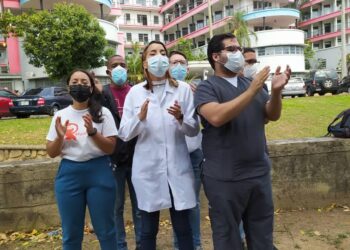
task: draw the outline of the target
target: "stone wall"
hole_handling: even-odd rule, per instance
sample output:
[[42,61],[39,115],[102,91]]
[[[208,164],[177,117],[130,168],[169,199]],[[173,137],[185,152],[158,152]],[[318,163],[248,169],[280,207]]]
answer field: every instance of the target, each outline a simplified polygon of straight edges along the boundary
[[48,158],[46,151],[46,147],[42,145],[0,145],[0,162],[20,161],[24,160],[43,159]]
[[[274,194],[275,208],[291,209],[304,208],[317,208],[326,206],[333,203],[350,205],[350,139],[319,138],[311,139],[280,141],[273,141],[269,143],[269,149],[272,162],[272,181]],[[53,186],[58,164],[58,159],[53,160],[43,159],[39,160],[4,162],[0,163],[0,231],[15,230],[29,230],[33,228],[45,228],[59,225],[59,218],[54,197]],[[207,212],[207,204],[203,191],[201,195],[203,211]],[[130,212],[129,199],[127,199],[126,210]]]

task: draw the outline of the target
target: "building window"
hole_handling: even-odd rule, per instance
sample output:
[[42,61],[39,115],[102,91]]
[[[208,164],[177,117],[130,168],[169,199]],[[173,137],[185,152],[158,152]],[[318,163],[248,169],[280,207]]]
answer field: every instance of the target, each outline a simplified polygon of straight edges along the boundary
[[199,41],[198,43],[198,47],[204,46],[205,45],[205,41]]
[[258,10],[272,7],[272,3],[270,2],[258,1],[254,1],[253,4],[253,8],[254,10]]
[[170,42],[175,40],[175,35],[173,34],[169,34],[169,40]]
[[325,42],[324,43],[324,48],[328,48],[332,47],[332,42],[331,41],[327,41]]
[[258,55],[260,56],[264,56],[265,54],[265,48],[258,48]]
[[126,33],[127,41],[130,42],[132,41],[132,33]]
[[225,15],[228,16],[232,16],[234,7],[232,6],[234,5],[227,5],[229,6],[225,6]]
[[158,6],[158,0],[152,0],[152,5],[154,6]]
[[146,0],[136,0],[136,4],[142,5],[146,6]]
[[324,31],[325,33],[329,33],[332,32],[331,28],[331,24],[330,23],[326,23],[325,25],[324,23]]
[[214,22],[222,19],[223,18],[222,11],[215,11],[214,16]]
[[197,23],[197,29],[200,29],[204,27],[204,21],[202,20],[198,20]]
[[320,44],[318,43],[314,43],[313,45],[313,49],[316,50],[320,49]]
[[154,24],[159,24],[159,16],[154,16]]
[[138,13],[137,18],[137,22],[143,25],[147,25],[147,15],[139,15]]
[[181,32],[182,31],[178,30],[176,32],[176,37],[177,39],[181,37]]
[[183,36],[187,35],[189,30],[188,31],[188,27],[184,27],[183,29],[182,27],[182,32]]
[[160,35],[159,34],[155,34],[155,39],[156,41],[160,41]]
[[125,13],[125,19],[126,21],[130,21],[131,20],[130,13]]
[[138,34],[139,38],[139,42],[143,42],[144,44],[148,44],[148,34],[144,34],[140,33],[142,34]]

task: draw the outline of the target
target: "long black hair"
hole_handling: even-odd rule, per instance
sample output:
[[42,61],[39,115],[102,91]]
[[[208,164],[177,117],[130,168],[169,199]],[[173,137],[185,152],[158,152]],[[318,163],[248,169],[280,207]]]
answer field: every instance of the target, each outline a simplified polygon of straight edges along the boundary
[[[147,84],[146,83],[145,88],[148,90],[152,90],[152,86],[150,82],[150,77],[148,69],[144,68],[143,64],[146,59],[147,55],[147,51],[151,44],[158,44],[162,45],[166,53],[167,58],[168,56],[168,52],[166,47],[162,42],[158,41],[151,41],[144,49],[142,55],[142,67]],[[178,87],[178,85],[177,81],[173,78],[171,76],[169,72],[169,70],[167,70],[165,75],[169,82],[170,86],[177,87]]]
[[81,69],[75,69],[68,75],[67,80],[67,85],[69,85],[70,80],[73,74],[77,72],[81,72],[87,75],[89,79],[91,84],[92,90],[91,96],[89,98],[88,103],[89,113],[92,117],[93,122],[98,123],[102,123],[103,121],[102,114],[101,95],[100,91],[96,88],[94,77],[91,74],[91,73],[85,70]]

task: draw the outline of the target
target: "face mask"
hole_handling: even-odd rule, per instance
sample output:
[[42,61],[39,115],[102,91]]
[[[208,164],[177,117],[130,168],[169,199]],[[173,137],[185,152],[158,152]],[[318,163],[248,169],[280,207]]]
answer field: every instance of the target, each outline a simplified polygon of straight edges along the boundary
[[169,61],[168,57],[160,55],[156,55],[149,58],[147,62],[148,62],[148,71],[153,75],[157,77],[163,77],[168,69],[169,67]]
[[123,86],[127,79],[127,70],[120,66],[118,66],[111,71],[111,75],[113,83],[119,86]]
[[175,66],[171,67],[170,72],[171,75],[174,79],[182,81],[185,80],[187,73],[187,67],[182,65],[179,63]]
[[91,95],[91,93],[90,86],[87,86],[79,84],[69,85],[69,92],[73,99],[78,102],[81,103],[87,101]]
[[244,67],[244,72],[243,72],[245,77],[253,79],[257,72],[257,65],[255,64],[253,65],[248,65]]
[[226,63],[224,65],[227,69],[234,73],[238,73],[239,72],[243,69],[245,61],[243,56],[241,52],[239,51],[234,52],[236,53],[230,52],[229,52],[226,54],[228,59]]

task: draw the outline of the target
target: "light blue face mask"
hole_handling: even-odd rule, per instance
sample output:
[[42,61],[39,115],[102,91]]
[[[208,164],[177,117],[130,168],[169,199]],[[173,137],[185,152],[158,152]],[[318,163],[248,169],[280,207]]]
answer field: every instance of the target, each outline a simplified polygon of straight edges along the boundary
[[170,68],[170,73],[173,78],[177,80],[184,81],[187,75],[187,67],[182,65],[179,63],[177,63],[177,65]]
[[148,63],[148,71],[153,75],[157,77],[163,77],[168,69],[169,67],[169,61],[168,57],[161,55],[156,55],[156,56],[149,57],[147,61]]
[[120,66],[118,66],[112,70],[111,75],[113,83],[119,86],[120,86],[124,85],[127,79],[127,70]]

